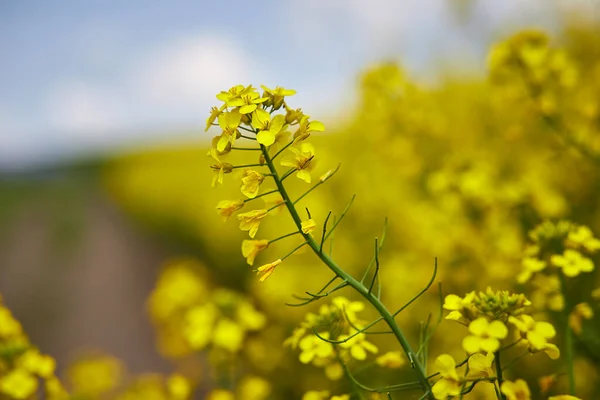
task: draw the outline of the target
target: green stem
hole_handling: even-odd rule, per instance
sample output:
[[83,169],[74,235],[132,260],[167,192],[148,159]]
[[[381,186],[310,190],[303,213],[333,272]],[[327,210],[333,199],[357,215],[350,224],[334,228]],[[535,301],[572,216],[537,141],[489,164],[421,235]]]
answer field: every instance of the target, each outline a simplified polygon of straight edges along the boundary
[[244,199],[244,203],[247,202],[260,198],[264,196],[266,196],[270,194],[277,193],[278,191],[279,190],[275,189],[273,190],[259,194],[256,196],[252,198]]
[[[498,387],[501,387],[503,380],[503,373],[501,363],[500,355],[500,351],[496,351],[494,354],[494,360],[496,371],[496,376],[498,384]],[[505,400],[506,398],[501,392],[497,392],[497,396],[498,394],[500,395],[499,400]]]
[[[381,301],[373,295],[367,292],[369,291],[362,283],[355,279],[340,267],[327,255],[320,251],[320,245],[315,241],[311,235],[302,233],[302,235],[311,249],[336,275],[341,277],[350,286],[369,302],[371,303],[385,321],[392,331],[402,347],[407,356],[411,360],[422,388],[425,392],[426,398],[434,400],[431,390],[431,385],[426,376],[423,367],[419,362],[414,355],[415,354],[409,342],[395,321],[393,316]],[[261,145],[266,163],[274,177],[275,182],[288,210],[298,229],[301,230],[301,225],[302,221],[281,180],[265,146]]]
[[269,243],[270,244],[271,244],[278,241],[283,239],[297,234],[301,232],[299,231],[295,231],[290,233],[289,233],[279,237],[275,239],[270,240]]

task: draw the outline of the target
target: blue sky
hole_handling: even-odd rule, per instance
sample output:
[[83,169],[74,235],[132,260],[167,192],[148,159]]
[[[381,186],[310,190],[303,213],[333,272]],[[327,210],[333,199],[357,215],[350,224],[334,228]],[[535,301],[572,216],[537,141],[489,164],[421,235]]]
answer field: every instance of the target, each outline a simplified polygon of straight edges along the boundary
[[[393,59],[401,62],[418,78],[430,78],[443,62],[482,71],[485,51],[490,42],[520,27],[532,25],[555,30],[567,9],[599,10],[597,0],[559,1],[533,0],[496,1],[456,0],[378,0],[230,1],[72,0],[54,1],[0,0],[0,169],[15,168],[112,149],[165,141],[207,137],[201,133],[207,111],[214,103],[214,93],[238,83],[280,85],[298,90],[294,103],[313,115],[338,115],[343,105],[351,102],[357,74],[372,62]],[[465,17],[456,12],[455,4],[468,4],[469,14]]]

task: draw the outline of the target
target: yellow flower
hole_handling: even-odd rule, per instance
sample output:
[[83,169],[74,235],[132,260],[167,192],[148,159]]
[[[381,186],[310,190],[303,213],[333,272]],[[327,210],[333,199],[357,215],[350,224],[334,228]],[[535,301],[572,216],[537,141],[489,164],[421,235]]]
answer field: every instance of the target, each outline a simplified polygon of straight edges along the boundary
[[435,365],[441,377],[434,385],[432,388],[432,393],[437,400],[445,400],[450,396],[457,396],[461,393],[462,382],[459,378],[456,369],[456,363],[452,356],[446,354],[442,354],[436,358]]
[[568,249],[564,251],[563,255],[553,255],[551,258],[551,262],[556,266],[561,268],[565,276],[570,277],[574,277],[583,272],[591,272],[594,268],[593,262],[589,258],[582,256],[582,254],[574,250]]
[[299,126],[293,136],[294,140],[298,142],[302,141],[309,137],[311,132],[323,132],[325,129],[324,124],[318,121],[313,121],[309,122],[309,116],[303,115],[299,122]]
[[468,336],[463,339],[462,346],[465,351],[470,354],[480,352],[496,352],[500,347],[500,340],[505,338],[508,333],[508,328],[500,321],[496,320],[489,322],[485,317],[480,317],[473,321],[469,325],[469,331],[472,335]]
[[237,85],[232,87],[227,91],[222,91],[216,95],[217,99],[224,102],[228,105],[227,103],[234,100],[238,98],[242,95],[248,92],[253,90],[252,86],[245,87],[242,85]]
[[[351,324],[355,326],[360,325],[361,321],[360,322],[356,314],[364,310],[365,304],[359,301],[351,301],[346,298],[342,296],[336,296],[332,301],[333,306],[335,306],[338,310],[342,311],[343,318],[348,320]],[[330,310],[324,310],[326,314],[330,312]]]
[[247,114],[251,113],[257,109],[258,105],[267,101],[269,99],[266,97],[260,98],[259,94],[254,91],[246,91],[238,97],[232,99],[227,101],[227,105],[231,107],[239,107],[239,112],[242,114]]
[[43,355],[36,349],[31,349],[19,357],[17,364],[26,371],[44,378],[49,378],[54,375],[56,364],[55,360],[51,357],[47,355]]
[[289,150],[293,153],[293,157],[289,157],[285,158],[281,161],[281,165],[295,168],[298,171],[296,176],[307,183],[311,183],[311,177],[309,172],[314,166],[313,160],[314,156],[314,149],[312,145],[308,143],[302,143],[299,149],[295,147],[290,147]]
[[450,294],[445,297],[443,308],[450,311],[450,312],[445,318],[449,320],[454,320],[462,322],[468,321],[467,317],[464,315],[465,311],[469,309],[472,305],[472,302],[475,296],[475,292],[470,292],[463,298],[460,297],[454,294]]
[[256,234],[262,219],[267,216],[267,209],[262,209],[260,210],[255,210],[245,213],[238,214],[238,220],[240,220],[240,229],[243,231],[249,231],[249,235],[252,239]]
[[237,390],[237,396],[239,399],[250,400],[266,400],[271,394],[272,390],[270,382],[265,379],[255,376],[245,376],[238,385]]
[[547,263],[534,257],[527,257],[522,260],[522,266],[524,270],[517,276],[517,281],[522,284],[528,281],[534,273],[539,272],[545,269],[547,265]]
[[231,391],[220,389],[217,389],[210,391],[206,398],[206,400],[235,400],[235,395]]
[[202,350],[210,341],[214,324],[217,318],[218,311],[215,305],[211,303],[197,306],[189,310],[184,316],[183,335],[192,348],[196,350]]
[[277,115],[271,120],[270,114],[266,111],[260,108],[255,110],[252,116],[252,126],[259,131],[256,136],[257,142],[265,146],[271,146],[275,141],[277,136],[282,134],[285,130],[285,117],[282,115]]
[[548,339],[553,338],[556,334],[554,327],[550,323],[542,321],[536,321],[529,315],[524,314],[517,317],[510,316],[508,322],[514,325],[521,333],[521,337],[527,341],[529,347],[531,352],[539,351],[543,351],[547,353],[549,357],[553,359],[558,358],[559,354],[558,348],[554,345],[548,342]]
[[[367,359],[367,352],[375,354],[378,352],[378,348],[373,344],[367,341],[365,333],[360,333],[354,336],[346,342],[340,344],[340,348],[349,349],[350,351],[350,355],[355,359],[361,361]],[[351,335],[340,335],[337,340],[343,340],[347,339]]]
[[4,338],[17,337],[23,333],[21,324],[14,318],[10,310],[0,305],[0,338]]
[[37,391],[38,385],[38,379],[25,370],[17,368],[11,371],[0,378],[0,392],[12,398],[19,399],[26,399],[33,395]]
[[583,400],[578,397],[570,395],[558,395],[556,396],[552,396],[547,399],[549,400]]
[[84,397],[95,397],[112,390],[121,383],[124,373],[124,367],[118,359],[107,355],[99,354],[84,357],[69,366],[68,374],[74,394],[80,394]]
[[168,377],[166,384],[168,392],[171,396],[171,400],[183,400],[189,398],[192,389],[189,381],[183,376],[179,374],[175,373]]
[[480,353],[472,355],[468,360],[469,372],[468,374],[469,378],[477,379],[480,378],[490,378],[495,376],[495,372],[493,366],[494,358],[494,354],[490,352],[485,355]]
[[212,107],[211,110],[209,117],[207,119],[206,125],[205,132],[208,131],[214,122],[221,113],[224,110],[225,106],[223,106],[219,108],[215,107]]
[[226,318],[222,318],[217,323],[212,334],[212,341],[215,346],[234,352],[238,351],[241,349],[245,333],[241,326],[231,320]]
[[248,264],[252,266],[256,257],[258,253],[268,248],[269,244],[269,240],[244,240],[242,243],[242,254],[246,259]]
[[241,301],[238,305],[236,312],[236,317],[237,321],[245,330],[252,331],[256,331],[262,329],[265,325],[267,321],[265,315],[256,310],[252,304],[247,301]]
[[531,400],[531,394],[529,388],[527,384],[524,380],[518,379],[514,382],[510,381],[504,381],[501,386],[501,392],[505,395],[507,400]]
[[304,394],[302,398],[302,400],[328,400],[330,396],[330,392],[326,390],[322,390],[324,391],[309,391]]
[[241,192],[249,198],[254,198],[258,193],[261,184],[264,180],[265,176],[258,172],[250,169],[246,169],[244,173],[242,180]]
[[287,124],[293,124],[298,123],[303,119],[304,115],[301,108],[295,109],[291,109],[287,107],[286,106],[286,111],[285,120]]
[[315,230],[316,226],[316,222],[312,219],[307,219],[309,220],[302,221],[301,226],[302,232],[305,234],[309,234],[313,232]]
[[231,215],[236,211],[242,208],[245,204],[243,200],[223,200],[218,203],[216,208],[220,216],[222,216],[225,223]]
[[273,107],[276,110],[280,108],[283,105],[285,96],[291,96],[297,93],[295,90],[287,89],[277,86],[274,90],[270,89],[264,85],[261,85],[261,87],[264,91],[263,97],[268,97],[269,101],[266,104]]
[[375,362],[382,367],[391,368],[395,369],[396,368],[401,368],[406,362],[401,352],[397,351],[390,351],[392,352],[387,352],[380,356],[376,358]]
[[225,173],[231,173],[233,169],[232,165],[228,163],[224,163],[220,161],[217,155],[217,149],[211,149],[208,154],[215,160],[216,160],[216,164],[211,165],[211,167],[215,173],[214,178],[213,176],[212,186],[215,187],[217,183],[222,184],[223,182],[223,178]]
[[569,316],[569,325],[575,334],[579,335],[582,330],[582,323],[583,319],[589,320],[593,318],[594,314],[593,310],[589,304],[585,302],[576,305],[573,309]]
[[277,259],[277,260],[271,263],[263,265],[257,269],[257,274],[260,278],[261,282],[267,279],[274,271],[277,266],[282,263],[282,259]]
[[221,113],[218,118],[218,122],[223,131],[217,143],[217,151],[224,151],[228,144],[233,146],[235,141],[239,136],[238,128],[240,124],[242,116],[236,108],[234,111]]
[[569,232],[568,236],[568,240],[580,245],[590,252],[594,252],[600,249],[600,240],[594,237],[591,229],[586,226],[579,226],[573,231]]
[[[311,334],[306,336],[300,340],[299,345],[300,349],[302,350],[300,354],[299,359],[303,364],[307,364],[316,359],[326,359],[335,357],[335,353],[333,345],[330,343],[322,340],[315,335]],[[328,340],[330,336],[328,332],[325,332],[320,334],[324,338]]]
[[345,394],[343,395],[338,395],[332,396],[330,400],[350,400],[350,396],[349,394]]

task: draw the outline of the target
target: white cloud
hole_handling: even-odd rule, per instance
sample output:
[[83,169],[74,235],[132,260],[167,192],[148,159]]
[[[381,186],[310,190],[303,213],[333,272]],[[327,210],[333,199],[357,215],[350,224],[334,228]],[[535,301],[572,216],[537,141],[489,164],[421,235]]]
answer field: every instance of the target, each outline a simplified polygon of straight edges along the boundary
[[116,80],[105,82],[95,81],[93,76],[86,80],[64,82],[56,86],[46,99],[46,118],[56,140],[76,140],[82,146],[108,145],[132,138],[149,138],[148,131],[163,132],[168,130],[202,126],[203,115],[215,101],[214,96],[218,91],[226,89],[235,84],[248,81],[254,69],[252,62],[236,43],[210,35],[193,35],[158,45],[125,66]]

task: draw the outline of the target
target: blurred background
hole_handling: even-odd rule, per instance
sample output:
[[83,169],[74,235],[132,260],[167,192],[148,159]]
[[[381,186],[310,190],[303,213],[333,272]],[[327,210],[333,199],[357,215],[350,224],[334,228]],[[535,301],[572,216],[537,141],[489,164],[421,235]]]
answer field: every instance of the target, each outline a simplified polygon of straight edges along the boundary
[[[0,293],[39,349],[55,357],[61,370],[83,349],[100,349],[121,359],[131,373],[172,371],[172,365],[156,347],[156,333],[148,317],[146,304],[162,266],[175,257],[194,257],[216,284],[246,292],[273,321],[289,322],[302,316],[284,307],[292,291],[303,292],[290,269],[258,288],[238,249],[243,236],[232,221],[224,226],[213,210],[217,201],[237,194],[237,182],[212,190],[210,164],[205,155],[214,134],[204,132],[205,120],[218,92],[240,83],[294,88],[298,93],[288,102],[326,124],[327,132],[314,138],[322,172],[342,161],[337,181],[310,201],[319,225],[329,209],[341,210],[354,192],[359,197],[336,246],[356,249],[340,255],[357,272],[386,215],[390,217],[392,233],[387,261],[399,269],[416,267],[424,273],[398,279],[398,287],[419,289],[426,282],[434,256],[440,256],[443,282],[460,294],[492,284],[502,289],[512,286],[528,230],[546,218],[567,218],[589,226],[599,235],[598,172],[578,155],[567,151],[516,104],[495,98],[487,82],[486,58],[491,45],[526,27],[546,31],[555,47],[566,48],[578,65],[585,87],[598,87],[600,55],[600,3],[596,0],[529,0],[494,2],[470,0],[276,1],[237,2],[199,1],[31,1],[0,1]],[[406,290],[394,290],[387,300],[395,305],[410,297]],[[280,230],[274,222],[263,231],[273,235]],[[423,307],[436,308],[435,294]],[[315,272],[315,288],[324,279]]]

